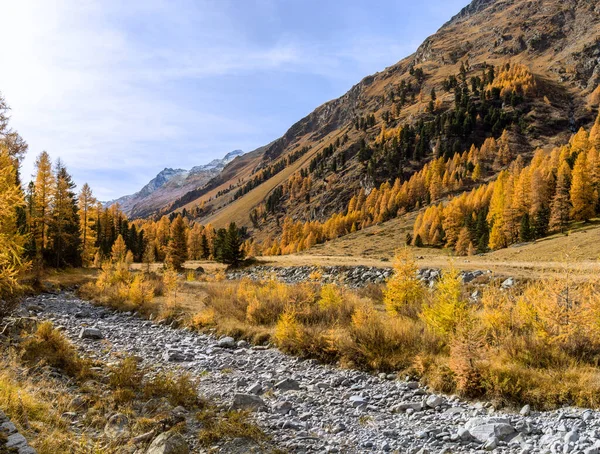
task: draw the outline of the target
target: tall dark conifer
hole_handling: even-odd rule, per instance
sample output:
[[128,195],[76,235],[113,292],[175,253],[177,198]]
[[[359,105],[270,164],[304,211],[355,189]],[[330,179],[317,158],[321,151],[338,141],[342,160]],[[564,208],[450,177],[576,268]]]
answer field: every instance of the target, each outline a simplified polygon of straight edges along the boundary
[[74,182],[65,167],[59,159],[55,170],[56,182],[54,190],[54,199],[49,230],[50,246],[47,251],[46,258],[48,264],[59,268],[67,266],[77,267],[82,265],[81,250],[80,225],[78,211],[78,202]]

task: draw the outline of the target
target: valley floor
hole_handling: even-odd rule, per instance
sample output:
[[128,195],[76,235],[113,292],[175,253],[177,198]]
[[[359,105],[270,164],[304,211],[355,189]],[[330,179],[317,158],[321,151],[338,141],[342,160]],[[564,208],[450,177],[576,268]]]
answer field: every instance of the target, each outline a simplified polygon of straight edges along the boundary
[[[530,243],[515,245],[508,248],[470,257],[453,257],[448,250],[410,247],[420,268],[446,268],[453,266],[461,270],[490,270],[502,277],[511,276],[519,278],[530,279],[571,274],[581,279],[588,279],[597,276],[600,270],[600,228],[595,222],[575,226],[569,234],[558,234]],[[367,229],[344,236],[314,247],[299,254],[280,256],[259,257],[259,262],[274,266],[302,266],[306,265],[329,266],[363,266],[392,267],[394,254],[397,249],[404,247],[406,234],[413,217],[408,215]]]
[[[25,303],[41,307],[39,317],[64,327],[67,335],[87,357],[109,362],[127,355],[134,355],[142,359],[142,364],[177,371],[188,371],[200,380],[199,394],[214,398],[220,404],[255,408],[254,417],[280,449],[292,453],[325,452],[360,453],[371,452],[431,453],[474,452],[483,448],[504,453],[572,452],[597,453],[600,442],[600,412],[571,408],[548,412],[497,413],[490,404],[469,403],[456,398],[431,394],[417,383],[397,380],[395,376],[374,376],[360,372],[321,365],[282,354],[277,350],[252,348],[247,345],[150,322],[130,313],[121,313],[93,305],[66,292],[56,295],[45,294],[30,298]],[[80,329],[86,326],[95,326],[102,332],[103,340],[79,339]],[[216,452],[239,452],[230,446],[216,447]],[[197,446],[193,452],[203,452]]]

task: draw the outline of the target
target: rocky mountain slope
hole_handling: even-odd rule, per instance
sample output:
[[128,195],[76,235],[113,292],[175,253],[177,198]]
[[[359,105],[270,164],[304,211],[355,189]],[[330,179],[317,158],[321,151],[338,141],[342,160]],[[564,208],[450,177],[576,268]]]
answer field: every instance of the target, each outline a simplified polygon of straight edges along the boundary
[[207,164],[196,166],[189,170],[166,168],[159,173],[139,191],[134,194],[125,196],[107,203],[107,206],[118,203],[127,215],[133,217],[142,217],[147,216],[183,195],[199,187],[203,186],[222,171],[226,165],[245,153],[241,150],[235,150],[228,153],[221,159],[215,159]]
[[[212,181],[208,187],[185,196],[169,205],[167,211],[189,209],[211,200],[210,210],[204,211],[199,221],[221,227],[231,221],[250,227],[259,239],[277,235],[285,216],[305,221],[326,219],[334,213],[344,211],[350,198],[361,188],[369,189],[396,178],[406,179],[435,156],[468,150],[472,143],[478,146],[489,136],[499,137],[504,128],[508,131],[513,155],[523,155],[526,162],[536,147],[547,148],[562,142],[577,128],[590,126],[595,118],[600,97],[600,6],[592,0],[561,1],[555,0],[475,0],[424,42],[416,52],[381,72],[365,78],[342,97],[324,104],[295,124],[282,136],[228,175]],[[490,103],[483,99],[476,80],[488,91],[492,87],[484,81],[493,65],[496,76],[508,65],[525,65],[537,88],[516,102],[499,96]],[[470,97],[469,111],[461,107],[453,79],[462,80]],[[380,146],[378,141],[383,129],[394,132],[401,139],[393,145]],[[295,198],[292,188],[294,184],[303,188]],[[258,214],[258,222],[251,221],[250,215],[254,209]]]

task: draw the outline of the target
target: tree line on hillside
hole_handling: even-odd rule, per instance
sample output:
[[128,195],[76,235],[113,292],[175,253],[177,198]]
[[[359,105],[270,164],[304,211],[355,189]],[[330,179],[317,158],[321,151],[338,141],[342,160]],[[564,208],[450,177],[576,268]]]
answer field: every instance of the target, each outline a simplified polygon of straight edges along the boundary
[[20,165],[28,149],[27,142],[9,126],[9,106],[0,95],[0,313],[4,312],[7,302],[21,290],[20,279],[26,270],[50,267],[57,268],[99,265],[113,253],[114,249],[123,250],[125,259],[130,261],[163,260],[178,269],[186,259],[212,258],[231,264],[237,264],[244,258],[242,244],[247,232],[231,223],[227,229],[215,229],[190,222],[180,215],[165,216],[160,222],[128,220],[118,206],[104,207],[97,201],[87,182],[77,193],[75,184],[64,163],[59,159],[53,163],[48,152],[41,152],[35,162],[35,174],[33,180],[26,185],[21,184]]
[[493,181],[450,199],[447,203],[431,206],[418,216],[414,226],[414,243],[453,248],[458,254],[465,255],[469,253],[504,248],[514,243],[531,241],[551,233],[562,232],[574,221],[587,221],[600,214],[600,114],[589,132],[582,129],[572,136],[569,143],[549,151],[538,150],[529,165],[525,166],[520,156]]
[[[439,176],[445,185],[433,189],[432,197],[421,197],[424,191],[414,191],[395,207],[393,203],[384,209],[378,208],[379,213],[373,214],[374,207],[368,207],[369,216],[361,216],[358,221],[355,214],[334,214],[323,231],[311,222],[312,226],[298,225],[297,219],[293,226],[296,232],[289,235],[284,231],[281,238],[295,238],[289,241],[270,238],[261,246],[255,246],[251,249],[268,253],[285,253],[306,248],[306,242],[311,231],[310,244],[316,238],[317,243],[337,236],[351,229],[359,229],[370,224],[374,219],[385,220],[396,215],[394,209],[413,209],[416,203],[428,203],[440,193],[456,190],[464,183],[470,184],[484,178],[489,170],[497,171],[509,163],[513,156],[507,144],[506,127],[520,124],[529,108],[525,100],[537,95],[537,83],[532,73],[524,65],[508,64],[497,67],[485,64],[478,70],[471,68],[468,62],[462,62],[458,74],[449,76],[440,87],[431,87],[429,115],[422,116],[415,124],[398,124],[396,115],[388,110],[383,110],[379,124],[374,114],[355,117],[353,127],[366,133],[348,147],[348,134],[339,135],[314,156],[308,165],[292,176],[294,189],[286,181],[275,188],[262,205],[254,208],[250,214],[252,225],[258,229],[272,215],[280,226],[277,214],[296,203],[299,193],[304,203],[311,203],[314,191],[334,185],[337,173],[346,169],[348,160],[354,155],[363,165],[362,170],[367,180],[373,182],[382,181],[380,189],[385,190],[390,183],[395,188],[393,196],[398,192],[397,185],[412,181],[411,186],[418,181],[413,178],[416,168],[433,156],[437,167],[464,154],[462,146],[468,144],[491,148],[492,162],[487,163],[487,169],[475,163],[472,156],[468,159],[466,173],[453,170]],[[387,99],[392,103],[397,103],[408,88],[422,90],[421,84],[427,77],[419,71],[421,83],[403,81],[399,86],[391,88]],[[454,92],[454,108],[443,111],[441,98],[437,91]],[[373,130],[376,124],[380,125],[377,136]],[[298,229],[310,232],[300,235]]]
[[130,262],[145,262],[162,261],[179,270],[187,259],[213,259],[230,264],[238,264],[243,258],[242,239],[246,234],[245,230],[238,229],[233,222],[227,229],[215,229],[192,222],[180,214],[165,215],[157,222],[146,220],[129,221],[118,205],[103,207],[95,198],[88,184],[84,184],[79,192],[75,193],[75,186],[63,163],[58,159],[53,166],[48,152],[41,152],[35,163],[36,171],[35,180],[28,185],[24,198],[25,208],[21,229],[26,239],[23,250],[23,256],[40,267],[47,266],[56,268],[98,265],[114,254],[115,243],[118,250],[124,249],[123,259]]
[[[471,192],[465,192],[446,203],[433,204],[417,217],[412,234],[407,239],[408,243],[417,246],[451,247],[460,255],[502,248],[520,241],[530,241],[553,232],[562,232],[573,221],[586,221],[600,213],[600,114],[589,133],[582,129],[572,137],[569,143],[550,152],[538,150],[530,164],[525,167],[522,155],[517,155],[511,149],[508,132],[504,131],[499,139],[489,138],[479,148],[473,145],[468,152],[457,153],[450,159],[440,157],[431,161],[407,180],[396,179],[393,184],[387,182],[367,193],[363,188],[350,201],[344,213],[336,213],[325,221],[296,221],[288,217],[283,220],[281,237],[267,238],[261,245],[248,241],[245,249],[250,253],[270,255],[289,254],[307,249],[316,244],[374,225],[435,202],[453,193],[473,188]],[[309,193],[311,181],[298,174],[281,186],[281,197],[303,197]],[[496,181],[484,183],[488,176],[497,173]],[[257,208],[253,214],[256,218],[267,214]]]

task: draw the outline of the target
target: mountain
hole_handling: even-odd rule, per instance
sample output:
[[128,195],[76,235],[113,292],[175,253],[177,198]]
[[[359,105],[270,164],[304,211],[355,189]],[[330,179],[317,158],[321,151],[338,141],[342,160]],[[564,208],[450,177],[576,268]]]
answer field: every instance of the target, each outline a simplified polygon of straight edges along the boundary
[[221,159],[215,159],[207,164],[196,166],[189,170],[166,168],[160,172],[139,191],[134,194],[125,196],[107,203],[108,206],[118,203],[126,214],[131,217],[144,217],[152,214],[166,205],[173,200],[205,184],[220,173],[226,166],[236,158],[245,154],[242,150],[235,150],[228,153]]
[[[296,123],[280,138],[223,172],[203,187],[184,195],[164,208],[165,212],[207,206],[198,220],[220,227],[232,221],[248,227],[257,239],[277,238],[286,217],[299,221],[324,221],[336,213],[344,213],[351,198],[362,188],[368,194],[382,183],[407,180],[436,156],[451,158],[474,145],[478,147],[489,137],[499,139],[504,130],[512,153],[527,162],[537,147],[549,148],[567,141],[571,133],[580,127],[589,127],[596,116],[600,97],[600,5],[592,0],[475,0],[447,22],[438,32],[425,40],[415,53],[378,73],[366,77],[338,99],[327,102]],[[456,190],[463,191],[472,188],[465,183]]]

